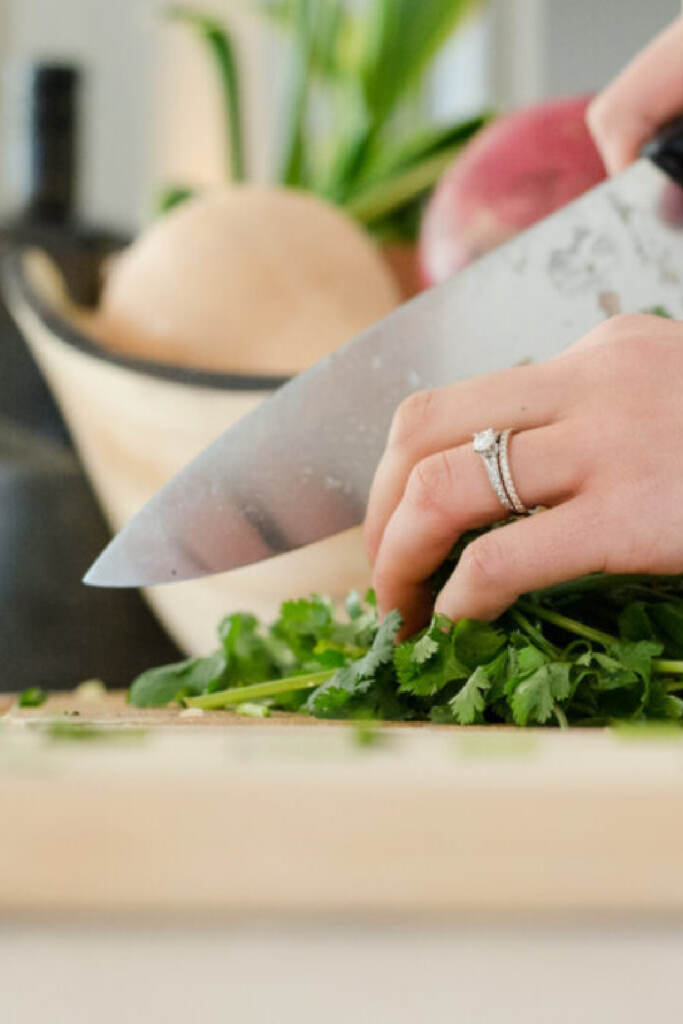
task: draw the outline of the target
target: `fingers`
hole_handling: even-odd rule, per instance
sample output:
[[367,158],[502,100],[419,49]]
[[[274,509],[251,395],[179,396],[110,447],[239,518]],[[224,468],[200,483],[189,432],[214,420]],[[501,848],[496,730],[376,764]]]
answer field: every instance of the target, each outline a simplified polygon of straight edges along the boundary
[[602,571],[604,566],[605,539],[586,499],[578,497],[566,503],[492,531],[474,540],[466,549],[455,571],[437,599],[435,610],[455,620],[465,617],[486,620],[495,619],[522,594],[594,572]]
[[[377,557],[373,581],[381,613],[397,607],[402,612],[405,634],[413,632],[430,616],[431,595],[426,581],[448,556],[456,540],[466,531],[504,518],[507,514],[500,504],[492,488],[482,461],[469,444],[429,456],[418,462],[410,476],[404,493],[386,528]],[[528,505],[555,503],[575,493],[581,482],[581,470],[573,428],[567,423],[523,432],[512,436],[509,443],[509,463],[520,498]]]
[[636,158],[641,147],[667,121],[683,112],[683,77],[680,72],[683,59],[683,19],[679,19],[661,34],[627,66],[625,70],[595,99],[589,108],[587,118],[589,127],[609,172],[613,174],[623,169]]
[[[564,371],[557,371],[549,363],[542,366],[517,367],[431,391],[417,392],[401,404],[394,418],[386,449],[378,467],[371,490],[365,524],[365,542],[371,565],[375,562],[384,530],[402,496],[412,469],[420,461],[438,452],[471,442],[474,432],[488,427],[524,430],[552,422],[556,418],[567,389]],[[524,396],[533,395],[533,403]]]

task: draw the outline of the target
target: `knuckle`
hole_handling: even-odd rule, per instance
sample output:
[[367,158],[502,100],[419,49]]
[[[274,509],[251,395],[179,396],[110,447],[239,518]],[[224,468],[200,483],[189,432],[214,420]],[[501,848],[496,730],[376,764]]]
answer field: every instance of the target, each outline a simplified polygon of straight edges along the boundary
[[642,331],[642,321],[647,319],[640,314],[628,313],[616,313],[603,322],[597,329],[606,341],[615,345],[621,344],[627,339]]
[[402,401],[395,413],[392,421],[389,438],[389,445],[393,447],[411,447],[415,442],[416,436],[431,416],[433,409],[435,392],[430,390],[424,390],[415,392]]
[[625,313],[621,312],[614,315],[607,320],[605,325],[610,334],[610,336],[617,340],[632,332],[635,322],[639,321],[641,315],[632,313]]
[[477,539],[468,545],[460,560],[459,568],[471,585],[489,587],[498,586],[506,592],[509,588],[509,582],[508,578],[510,569],[506,555],[500,540],[496,535],[496,530]]
[[447,453],[441,452],[424,459],[417,463],[411,472],[406,491],[409,500],[413,506],[423,513],[444,513],[448,508],[452,500],[452,475],[451,468]]
[[610,318],[600,329],[603,333],[606,344],[600,346],[593,351],[600,367],[610,376],[620,373],[631,374],[643,369],[652,354],[651,319],[643,314],[619,314]]
[[651,316],[643,313],[619,313],[611,318],[608,322],[611,326],[614,332],[615,339],[627,340],[630,338],[642,338],[643,334],[652,326],[652,320]]

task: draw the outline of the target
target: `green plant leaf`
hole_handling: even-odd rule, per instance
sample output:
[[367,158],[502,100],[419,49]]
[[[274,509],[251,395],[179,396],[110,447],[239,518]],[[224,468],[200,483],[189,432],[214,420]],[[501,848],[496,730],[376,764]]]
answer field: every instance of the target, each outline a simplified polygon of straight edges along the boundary
[[17,701],[19,707],[26,708],[31,708],[40,706],[47,701],[47,694],[41,687],[33,686],[22,691],[19,695]]
[[453,645],[454,651],[459,661],[471,669],[481,665],[486,665],[496,657],[504,646],[506,641],[504,632],[488,623],[470,619],[461,619],[455,626],[453,630]]
[[317,689],[310,696],[306,706],[310,713],[323,718],[345,717],[349,713],[368,709],[354,699],[365,697],[372,688],[381,683],[380,669],[391,665],[395,639],[401,624],[401,616],[396,610],[388,614],[380,626],[370,649],[365,656],[340,669],[332,678]]
[[218,73],[224,112],[228,150],[227,164],[233,181],[243,181],[246,176],[244,142],[242,127],[240,81],[239,65],[233,41],[227,28],[216,19],[184,5],[174,5],[166,8],[165,13],[168,19],[186,24],[195,29],[206,46]]
[[483,116],[459,123],[447,130],[423,137],[420,144],[416,140],[383,158],[361,183],[354,187],[344,204],[347,212],[357,220],[380,234],[392,234],[389,221],[412,204],[426,196],[450,165],[462,147],[487,121]]
[[180,694],[201,694],[213,683],[222,679],[225,671],[225,656],[222,649],[205,658],[195,658],[145,671],[134,680],[129,693],[129,702],[136,707],[164,706],[174,700]]
[[[311,22],[315,29],[311,34],[310,45],[310,67],[311,73],[332,81],[349,74],[357,63],[351,56],[359,50],[357,42],[361,21],[348,10],[343,0],[312,0],[311,13]],[[299,0],[256,0],[260,13],[281,27],[290,30],[298,28]]]
[[461,725],[468,725],[483,722],[483,714],[486,704],[486,695],[491,686],[491,680],[484,666],[478,666],[457,694],[453,697],[449,703],[455,722]]
[[430,697],[441,691],[450,683],[457,680],[465,680],[470,673],[470,668],[462,663],[458,658],[454,647],[454,628],[452,623],[443,616],[436,615],[426,630],[401,644],[394,650],[393,661],[399,684],[399,692],[421,697]]
[[394,143],[388,141],[384,144],[367,170],[368,182],[377,182],[391,177],[432,157],[447,152],[451,155],[469,141],[492,117],[491,112],[485,112],[474,117],[460,120],[446,126],[438,126],[423,130],[411,137]]
[[447,41],[459,23],[479,5],[478,0],[375,0],[371,5],[366,24],[366,45],[362,70],[365,100],[375,126],[383,124],[394,109],[397,103],[418,80],[443,44]]
[[306,141],[306,129],[315,47],[315,36],[318,7],[315,0],[296,0],[293,18],[294,35],[292,60],[290,74],[290,93],[280,182],[286,186],[303,188],[307,186],[310,172],[308,165]]
[[570,695],[570,665],[551,661],[542,665],[534,672],[523,679],[515,686],[510,702],[515,723],[521,726],[532,724],[545,724],[553,714],[556,702],[565,700]]
[[156,203],[156,213],[163,214],[168,212],[192,198],[197,194],[197,190],[193,186],[179,185],[169,185],[163,187],[159,192]]

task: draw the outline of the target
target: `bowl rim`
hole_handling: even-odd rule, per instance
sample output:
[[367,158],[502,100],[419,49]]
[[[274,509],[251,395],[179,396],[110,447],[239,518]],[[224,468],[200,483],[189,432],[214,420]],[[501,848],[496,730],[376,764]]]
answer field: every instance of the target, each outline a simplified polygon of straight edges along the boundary
[[11,311],[12,298],[17,299],[28,307],[48,330],[67,345],[95,359],[139,374],[182,385],[236,391],[274,391],[292,378],[287,375],[253,374],[213,371],[154,360],[134,357],[109,351],[94,341],[74,324],[62,318],[40,295],[32,285],[25,270],[25,258],[31,250],[40,250],[40,246],[35,244],[10,244],[0,258],[0,276],[2,288]]

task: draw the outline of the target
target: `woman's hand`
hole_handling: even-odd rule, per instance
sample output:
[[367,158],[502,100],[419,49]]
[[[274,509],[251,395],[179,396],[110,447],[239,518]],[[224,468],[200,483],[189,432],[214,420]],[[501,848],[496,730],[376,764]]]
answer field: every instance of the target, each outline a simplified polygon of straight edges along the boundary
[[622,170],[636,158],[641,147],[668,121],[683,114],[683,17],[663,32],[627,66],[625,70],[593,101],[588,112],[588,124],[608,170],[612,174]]
[[471,543],[436,601],[436,610],[450,617],[494,618],[523,593],[595,571],[683,573],[683,323],[646,315],[621,315],[607,321],[561,355],[539,366],[519,367],[409,397],[398,409],[372,489],[364,533],[381,613],[397,607],[404,616],[404,636],[413,632],[426,622],[433,608],[428,580],[465,531],[501,520],[506,515],[491,487],[483,463],[472,447],[472,434],[488,427],[515,429],[509,445],[510,466],[519,496],[527,506],[544,505],[546,510],[483,535]]

